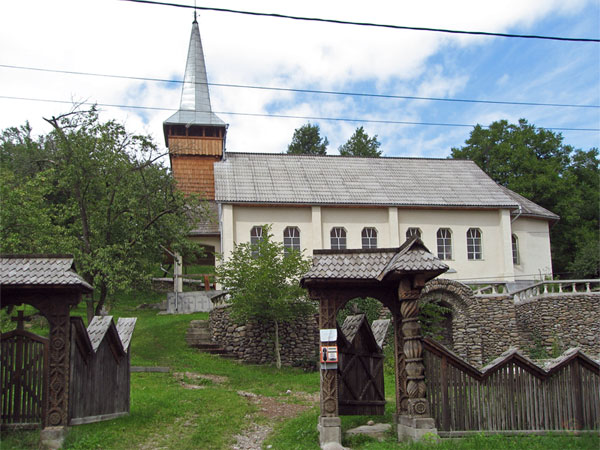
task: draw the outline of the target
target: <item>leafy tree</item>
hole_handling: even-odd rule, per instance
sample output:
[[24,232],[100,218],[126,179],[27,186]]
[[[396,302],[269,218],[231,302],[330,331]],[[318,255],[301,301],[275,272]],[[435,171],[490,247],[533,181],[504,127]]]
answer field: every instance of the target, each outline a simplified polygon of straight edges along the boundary
[[193,223],[203,211],[195,198],[185,198],[176,190],[173,176],[157,161],[156,148],[148,137],[131,135],[115,121],[101,122],[93,107],[89,112],[76,110],[47,120],[54,130],[36,140],[32,139],[29,126],[5,130],[0,138],[0,171],[3,181],[1,189],[3,201],[0,228],[0,251],[22,253],[68,252],[74,255],[79,273],[94,286],[97,299],[96,313],[100,311],[109,294],[149,281],[151,269],[162,253],[161,245],[180,251],[195,246],[185,238]]
[[275,356],[277,369],[281,367],[279,335],[280,323],[307,316],[315,311],[314,305],[307,299],[305,290],[300,287],[299,280],[310,268],[310,260],[303,258],[299,251],[285,251],[282,243],[274,241],[270,225],[263,225],[262,240],[255,244],[243,243],[235,246],[229,258],[225,260],[221,254],[216,270],[216,274],[224,289],[229,291],[232,310],[232,318],[238,322],[253,321],[260,323],[270,323],[274,325]]
[[320,129],[319,125],[307,123],[294,131],[291,143],[288,146],[287,154],[326,155],[326,149],[329,143],[326,137],[322,138],[320,135]]
[[354,133],[347,142],[338,148],[340,155],[345,156],[377,157],[381,157],[382,153],[379,149],[380,145],[377,139],[377,135],[370,137],[368,135],[361,126],[356,129]]
[[591,261],[584,255],[591,248],[598,248],[598,230],[600,221],[598,205],[600,201],[600,179],[598,149],[583,151],[564,144],[562,134],[538,128],[521,118],[518,124],[510,124],[505,120],[494,122],[487,129],[477,124],[463,148],[452,148],[451,158],[473,160],[495,181],[518,193],[560,216],[560,221],[551,228],[551,236],[553,267],[555,273],[581,277],[592,276],[598,273],[599,255],[595,255]]

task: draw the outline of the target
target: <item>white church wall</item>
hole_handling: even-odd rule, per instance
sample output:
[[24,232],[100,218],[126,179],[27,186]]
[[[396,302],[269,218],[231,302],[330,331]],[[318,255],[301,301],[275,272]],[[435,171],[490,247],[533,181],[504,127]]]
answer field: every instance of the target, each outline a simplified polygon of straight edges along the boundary
[[519,254],[519,260],[517,265],[515,265],[515,275],[517,279],[542,279],[547,275],[552,276],[552,271],[549,223],[545,220],[524,217],[520,217],[512,223],[512,233],[516,235],[518,240]]
[[[485,280],[511,281],[524,275],[551,271],[548,225],[545,221],[520,218],[511,226],[510,210],[472,210],[377,208],[306,206],[295,207],[222,205],[222,249],[227,255],[235,243],[249,242],[252,227],[272,223],[272,231],[276,239],[282,241],[284,229],[289,226],[299,227],[301,246],[307,255],[311,255],[314,249],[331,248],[330,234],[332,227],[340,226],[346,229],[348,250],[362,248],[361,234],[364,227],[374,227],[378,233],[377,244],[379,248],[394,246],[394,237],[401,245],[406,239],[406,230],[411,227],[418,227],[422,233],[422,241],[437,256],[437,231],[441,228],[449,228],[452,233],[452,259],[446,261],[453,271],[444,276],[451,279],[468,281]],[[467,232],[471,227],[481,230],[482,244],[482,260],[469,260],[467,254]],[[518,235],[521,254],[520,264],[513,266],[512,255],[511,232]]]

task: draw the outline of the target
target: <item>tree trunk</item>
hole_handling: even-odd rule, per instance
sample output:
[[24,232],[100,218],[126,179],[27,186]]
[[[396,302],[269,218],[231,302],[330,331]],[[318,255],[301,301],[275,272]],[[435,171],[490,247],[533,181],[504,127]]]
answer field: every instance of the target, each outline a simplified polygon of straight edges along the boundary
[[98,302],[96,307],[95,314],[96,315],[101,315],[101,313],[103,306],[104,306],[107,295],[107,287],[105,282],[101,282],[100,285],[100,294]]
[[281,358],[280,351],[279,334],[279,330],[278,321],[276,320],[274,321],[275,329],[275,348],[276,366],[279,370],[281,367]]

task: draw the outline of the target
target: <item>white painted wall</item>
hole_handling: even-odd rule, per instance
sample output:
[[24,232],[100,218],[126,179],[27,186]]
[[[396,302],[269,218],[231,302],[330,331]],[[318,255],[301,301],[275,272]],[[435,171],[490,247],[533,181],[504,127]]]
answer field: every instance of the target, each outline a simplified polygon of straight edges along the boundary
[[[509,210],[470,210],[381,208],[363,208],[312,206],[296,207],[221,205],[222,252],[226,255],[232,250],[234,243],[249,242],[252,226],[272,224],[272,231],[276,239],[283,240],[283,232],[286,226],[297,226],[300,230],[301,245],[308,257],[315,249],[330,248],[330,232],[333,227],[344,227],[347,232],[347,249],[358,249],[362,247],[361,234],[363,227],[375,227],[378,232],[378,248],[397,247],[405,241],[407,228],[416,227],[421,228],[423,241],[432,253],[437,254],[437,229],[449,227],[452,231],[453,258],[446,263],[456,272],[443,275],[448,278],[459,280],[487,280],[510,281],[539,271],[548,272],[551,266],[548,225],[546,221],[519,218],[512,225]],[[482,233],[483,260],[467,260],[466,236],[468,228],[479,228]],[[520,238],[521,264],[513,266],[511,239],[512,232]]]
[[517,279],[542,279],[547,275],[551,276],[552,272],[549,223],[545,220],[524,217],[520,217],[512,223],[512,232],[518,237],[520,255],[519,264],[515,266],[515,275]]

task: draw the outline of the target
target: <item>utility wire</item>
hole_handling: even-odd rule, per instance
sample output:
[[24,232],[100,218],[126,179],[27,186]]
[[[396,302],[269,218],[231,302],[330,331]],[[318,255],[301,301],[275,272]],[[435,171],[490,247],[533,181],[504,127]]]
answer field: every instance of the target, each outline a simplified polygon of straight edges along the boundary
[[[475,124],[446,123],[430,122],[420,122],[355,118],[325,117],[275,114],[235,112],[221,111],[212,111],[216,114],[255,117],[277,118],[310,120],[350,122],[407,125],[437,126],[452,127],[475,127]],[[92,102],[80,102],[80,104],[87,105],[96,105],[106,107],[110,107],[130,109],[158,110],[163,111],[179,111],[175,108],[169,108],[134,105],[128,105],[104,103]],[[0,99],[31,101],[52,103],[73,104],[73,101],[21,97],[0,95]],[[596,132],[600,131],[600,128],[577,128],[555,127],[537,127],[543,129],[557,131],[575,131]]]
[[600,39],[588,38],[580,38],[553,36],[516,34],[479,31],[473,31],[446,29],[436,28],[403,26],[397,25],[350,21],[309,17],[296,16],[273,13],[264,13],[249,11],[237,10],[222,8],[204,7],[188,5],[184,5],[176,3],[146,0],[121,0],[130,2],[174,7],[208,11],[221,12],[257,16],[279,18],[303,21],[307,21],[348,25],[418,31],[423,31],[456,34],[476,35],[500,37],[549,40],[579,42],[600,42]]
[[[568,104],[533,102],[523,102],[492,100],[484,100],[409,96],[369,93],[320,90],[250,85],[224,83],[198,82],[192,84],[198,84],[219,87],[276,91],[285,92],[303,93],[348,96],[412,100],[471,103],[528,106],[561,107],[586,108],[600,108],[600,105],[588,104]],[[0,65],[3,68],[47,72],[54,73],[124,79],[180,84],[184,84],[184,80],[178,80],[133,76],[64,70],[2,64]]]

